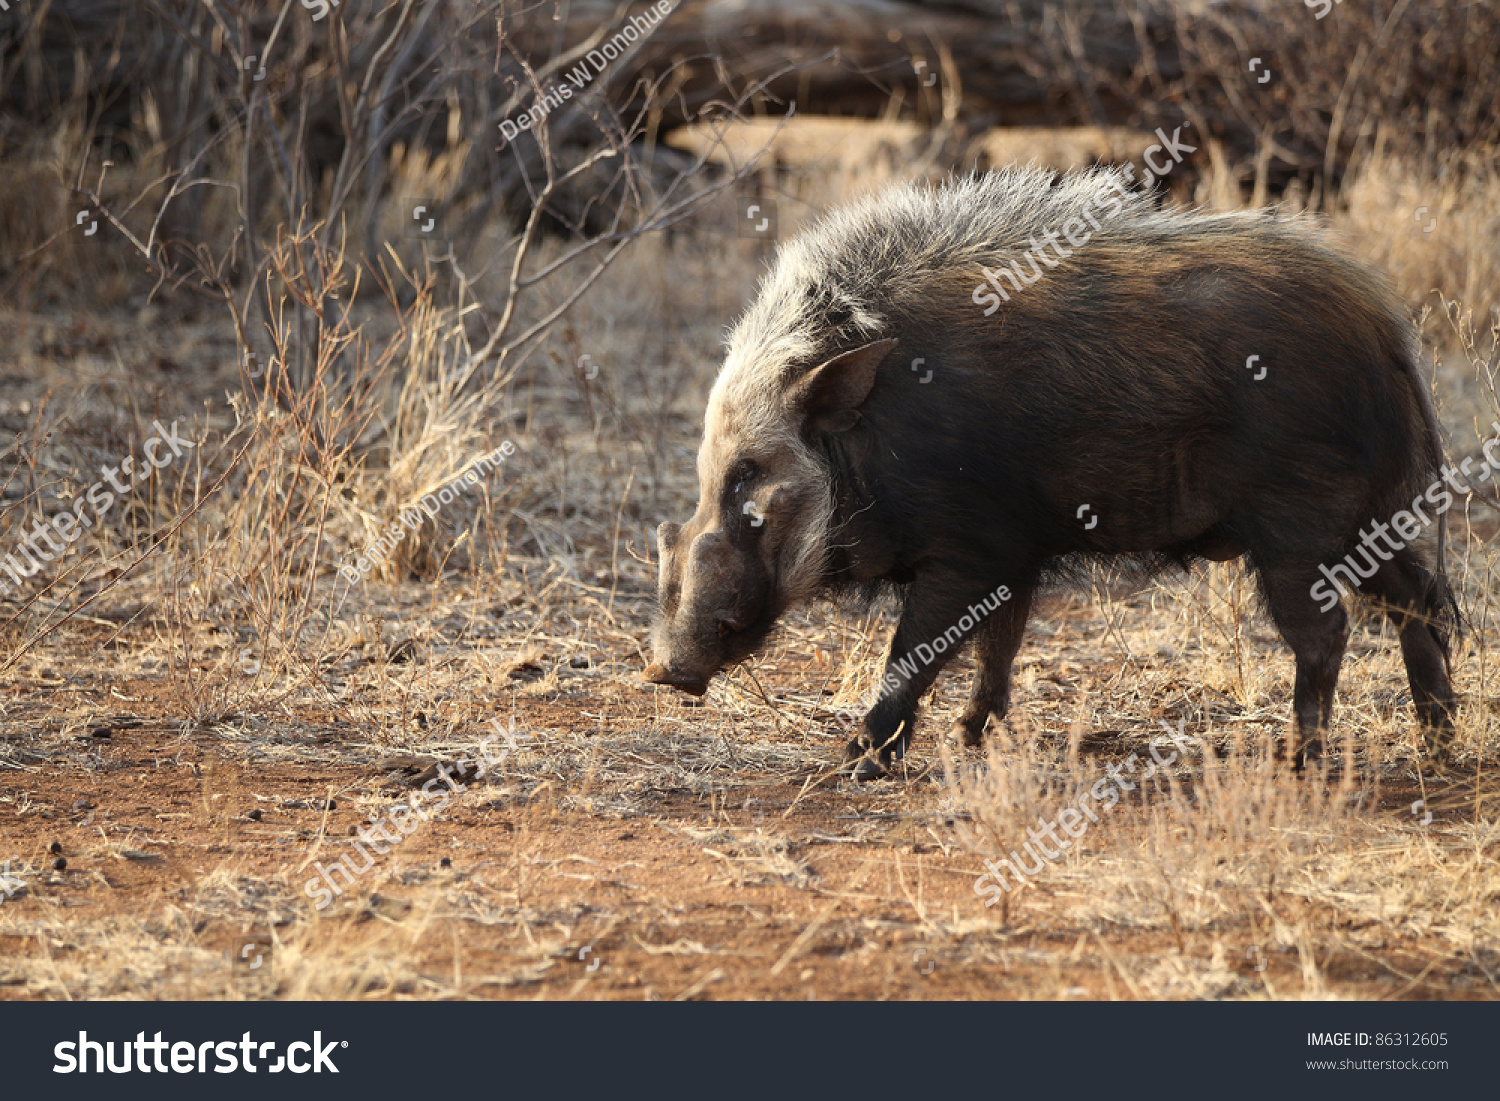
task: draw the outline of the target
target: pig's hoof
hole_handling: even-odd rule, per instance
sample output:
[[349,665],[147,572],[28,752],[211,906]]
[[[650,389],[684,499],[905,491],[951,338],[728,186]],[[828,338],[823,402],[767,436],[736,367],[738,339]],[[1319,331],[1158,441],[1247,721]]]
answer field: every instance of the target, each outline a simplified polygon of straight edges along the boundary
[[[892,753],[888,750],[878,753],[857,738],[850,742],[846,749],[845,761],[839,772],[860,782],[871,781],[889,776]],[[904,747],[898,745],[894,756],[898,758],[902,756]]]
[[982,746],[988,716],[987,714],[976,720],[968,719],[960,719],[954,723],[949,732],[950,738],[959,741],[963,746],[972,748]]
[[857,760],[847,763],[845,767],[848,776],[858,782],[866,782],[886,778],[889,774],[889,768],[874,757],[864,756]]
[[1439,777],[1445,777],[1453,763],[1452,746],[1455,734],[1451,724],[1444,726],[1427,726],[1423,728],[1424,742],[1423,764]]

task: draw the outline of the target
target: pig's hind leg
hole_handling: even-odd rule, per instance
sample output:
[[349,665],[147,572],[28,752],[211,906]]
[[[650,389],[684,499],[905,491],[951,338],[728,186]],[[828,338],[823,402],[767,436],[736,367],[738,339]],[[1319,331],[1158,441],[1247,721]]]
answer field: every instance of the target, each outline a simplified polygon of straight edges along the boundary
[[1271,559],[1263,556],[1255,562],[1269,610],[1281,634],[1294,653],[1296,667],[1293,704],[1295,741],[1292,758],[1299,772],[1308,760],[1321,756],[1323,738],[1330,723],[1337,683],[1348,634],[1348,619],[1342,604],[1335,604],[1325,613],[1310,593],[1310,587],[1321,579],[1316,562]]
[[1449,633],[1454,625],[1456,613],[1445,582],[1436,579],[1428,572],[1409,546],[1395,553],[1365,584],[1366,593],[1384,610],[1397,631],[1428,758],[1439,765],[1446,762],[1454,736],[1454,712],[1456,701],[1449,674]]

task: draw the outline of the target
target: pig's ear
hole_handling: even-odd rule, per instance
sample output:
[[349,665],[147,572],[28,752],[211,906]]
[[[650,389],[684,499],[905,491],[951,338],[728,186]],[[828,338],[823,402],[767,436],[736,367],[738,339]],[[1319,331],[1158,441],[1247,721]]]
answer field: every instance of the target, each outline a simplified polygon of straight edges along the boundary
[[856,411],[866,398],[874,383],[877,368],[899,341],[891,338],[874,342],[836,356],[810,371],[794,384],[789,395],[793,407],[802,413],[809,428],[831,432],[841,432],[853,427],[858,418]]

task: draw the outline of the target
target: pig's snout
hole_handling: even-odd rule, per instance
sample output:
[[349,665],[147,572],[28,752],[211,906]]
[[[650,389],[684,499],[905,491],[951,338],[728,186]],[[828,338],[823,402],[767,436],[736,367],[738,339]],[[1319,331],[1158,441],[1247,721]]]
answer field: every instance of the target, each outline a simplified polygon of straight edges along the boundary
[[643,678],[650,683],[672,687],[694,696],[700,697],[706,694],[708,686],[706,681],[689,675],[674,671],[660,662],[653,662],[644,670]]

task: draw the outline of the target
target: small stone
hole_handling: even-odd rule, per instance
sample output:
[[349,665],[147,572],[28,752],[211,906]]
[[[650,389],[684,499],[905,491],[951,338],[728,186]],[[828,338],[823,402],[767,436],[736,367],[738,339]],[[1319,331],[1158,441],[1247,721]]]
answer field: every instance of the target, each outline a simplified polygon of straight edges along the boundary
[[591,664],[589,658],[583,655],[577,655],[569,659],[569,667],[576,669],[584,669],[589,668]]
[[57,872],[65,871],[67,866],[67,861],[65,857],[58,856],[53,862],[52,866]]
[[55,840],[50,843],[48,850],[49,852],[55,855],[62,853],[62,847],[60,841]]
[[261,821],[264,812],[260,809],[254,809],[248,813],[248,818],[252,821]]
[[443,857],[440,861],[440,866],[444,868],[451,868],[452,864],[450,857]]

